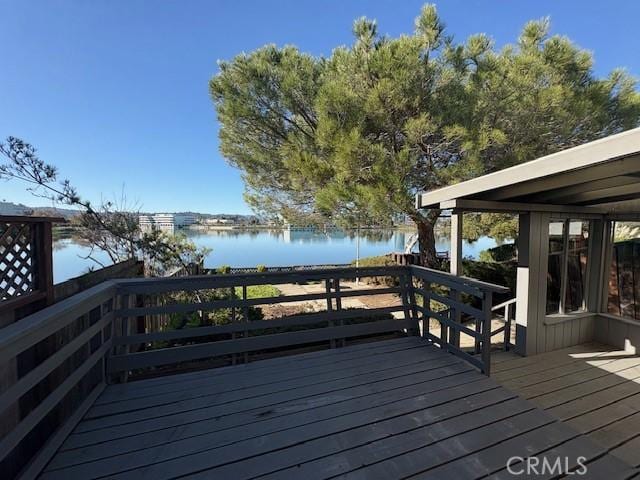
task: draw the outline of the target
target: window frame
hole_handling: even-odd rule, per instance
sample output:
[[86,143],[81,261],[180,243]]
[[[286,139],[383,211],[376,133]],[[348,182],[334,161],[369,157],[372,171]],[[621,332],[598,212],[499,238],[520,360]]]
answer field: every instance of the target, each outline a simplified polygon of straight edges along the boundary
[[[560,315],[564,316],[571,315],[580,315],[589,312],[589,303],[591,291],[589,287],[590,273],[592,262],[592,255],[593,241],[589,241],[587,247],[587,259],[584,282],[582,303],[580,309],[567,312],[565,308],[568,279],[569,246],[570,226],[571,222],[587,222],[589,237],[592,237],[593,224],[592,220],[576,218],[557,218],[551,217],[547,224],[547,249],[549,244],[549,237],[548,232],[550,223],[563,223],[563,236],[562,240],[563,248],[561,255],[560,292],[558,311],[553,313],[546,313],[547,299],[547,290],[545,290],[545,316],[550,317]],[[547,253],[547,270],[550,255],[549,250]]]

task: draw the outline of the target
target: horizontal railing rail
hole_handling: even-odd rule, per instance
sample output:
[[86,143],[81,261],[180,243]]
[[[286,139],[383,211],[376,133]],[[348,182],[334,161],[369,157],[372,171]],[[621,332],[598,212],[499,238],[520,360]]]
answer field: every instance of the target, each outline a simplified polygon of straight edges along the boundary
[[492,337],[501,333],[503,333],[504,350],[509,351],[511,344],[512,323],[515,318],[515,311],[517,299],[515,297],[492,307],[492,312],[497,312],[503,309],[503,315],[502,320],[505,322],[502,326],[490,332]]
[[[116,346],[143,345],[143,351],[130,352],[123,348],[116,348],[116,353],[109,358],[108,373],[125,373],[134,370],[231,355],[232,364],[237,360],[236,355],[243,355],[245,362],[249,353],[326,342],[332,347],[356,337],[417,331],[417,321],[410,306],[411,279],[409,270],[402,267],[367,267],[318,269],[289,272],[258,272],[246,274],[214,275],[173,278],[127,280],[120,282],[117,293],[122,296],[135,295],[143,297],[142,306],[118,309],[117,315],[125,321],[138,317],[166,316],[159,323],[174,321],[181,316],[190,316],[199,326],[176,331],[152,326],[151,331],[117,340]],[[307,304],[315,302],[316,308],[322,306],[324,311],[289,315],[282,318],[263,320],[250,318],[252,308],[276,305]],[[314,282],[318,285],[312,291],[282,295],[247,298],[247,289],[266,285],[305,284]],[[362,299],[387,295],[397,297],[398,301],[392,306],[343,309],[343,304],[351,299]],[[350,288],[345,288],[344,281],[381,277],[391,286],[370,286],[350,284]],[[215,318],[216,312],[222,312],[224,325],[201,325]],[[156,348],[157,342],[172,342],[171,348]],[[213,293],[223,293],[222,298],[207,299]],[[175,302],[176,293],[181,296],[186,292],[190,295]]]
[[[486,375],[490,375],[491,328],[493,295],[509,292],[508,288],[466,277],[454,275],[424,267],[410,266],[414,278],[422,282],[421,286],[413,289],[423,298],[422,305],[418,305],[418,309],[422,314],[422,336],[432,343],[463,358],[480,369]],[[460,334],[470,336],[474,345],[472,353],[460,347]],[[439,323],[439,337],[431,332],[431,319]],[[461,320],[463,313],[473,324],[473,328],[469,328]],[[442,304],[445,308],[437,309],[433,304]]]
[[5,478],[14,478],[22,471],[22,478],[34,478],[61,444],[70,430],[69,426],[78,421],[102,390],[106,382],[105,371],[106,358],[112,347],[113,302],[116,291],[115,282],[106,282],[44,309],[0,330],[0,362],[4,389],[0,397],[0,418],[5,434],[0,440],[0,470]]
[[[461,356],[488,375],[490,370],[492,295],[508,291],[504,287],[417,266],[387,266],[383,267],[356,267],[235,274],[110,280],[66,299],[0,330],[0,363],[5,374],[4,389],[0,395],[0,415],[5,434],[0,439],[0,467],[6,477],[35,477],[109,381],[125,381],[133,375],[163,374],[166,368],[196,367],[222,365],[282,354],[291,349],[333,348],[379,336],[422,335],[428,342]],[[471,352],[460,347],[460,334],[473,337],[474,347]],[[278,313],[266,321],[261,317],[268,307]],[[266,286],[279,286],[288,295],[279,295]],[[439,324],[439,335],[432,334],[431,323]],[[314,311],[302,311],[311,304]]]

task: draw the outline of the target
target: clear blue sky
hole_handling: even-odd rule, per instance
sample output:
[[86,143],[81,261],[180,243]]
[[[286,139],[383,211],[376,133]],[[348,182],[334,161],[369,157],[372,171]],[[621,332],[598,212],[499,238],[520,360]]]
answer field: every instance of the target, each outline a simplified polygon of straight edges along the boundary
[[[118,194],[124,185],[129,199],[138,201],[146,211],[250,212],[242,200],[243,185],[239,173],[225,163],[218,151],[216,116],[208,94],[208,79],[217,72],[216,61],[269,43],[292,44],[315,55],[327,55],[338,45],[351,43],[352,20],[363,15],[377,19],[380,31],[393,36],[410,31],[423,2],[402,0],[244,1],[110,0],[72,1],[0,0],[0,137],[18,136],[37,146],[42,158],[58,166],[62,174],[78,186],[81,193],[93,200]],[[597,75],[605,76],[613,67],[623,66],[634,76],[640,76],[640,38],[637,31],[640,3],[632,0],[566,0],[562,1],[452,0],[436,2],[450,33],[460,40],[477,31],[489,33],[499,46],[514,41],[525,21],[550,14],[553,32],[567,35],[579,45],[595,53]],[[0,199],[35,205],[42,204],[16,183],[0,183]]]

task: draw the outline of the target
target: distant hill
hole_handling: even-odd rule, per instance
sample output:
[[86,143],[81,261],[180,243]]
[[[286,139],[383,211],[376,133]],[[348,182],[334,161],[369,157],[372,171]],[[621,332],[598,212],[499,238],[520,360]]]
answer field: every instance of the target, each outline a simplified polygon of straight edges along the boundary
[[[31,207],[21,204],[17,204],[12,202],[0,201],[0,215],[5,215],[9,216],[16,215],[41,216],[63,217],[68,220],[79,214],[79,210],[65,208],[51,207]],[[165,213],[180,213],[191,214],[200,219],[214,218],[223,219],[227,219],[235,221],[239,223],[251,223],[257,221],[257,217],[253,215],[231,214],[222,213],[216,214],[193,212],[164,212],[139,212],[142,214]]]
[[81,213],[77,210],[53,207],[31,207],[21,204],[17,204],[12,202],[0,201],[0,215],[15,216],[23,216],[21,215],[32,216],[63,217],[67,220]]
[[14,216],[25,215],[32,215],[33,209],[22,204],[17,204],[10,202],[0,201],[0,215]]

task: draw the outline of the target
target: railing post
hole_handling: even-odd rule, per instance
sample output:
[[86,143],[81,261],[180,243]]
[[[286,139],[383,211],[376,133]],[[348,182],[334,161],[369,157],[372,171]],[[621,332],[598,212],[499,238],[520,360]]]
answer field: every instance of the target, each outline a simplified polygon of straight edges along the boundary
[[[246,327],[249,322],[249,309],[246,304],[247,296],[247,286],[243,284],[242,288],[243,312],[243,320]],[[249,361],[248,352],[244,352],[244,361],[245,365]],[[243,330],[243,337],[246,338],[248,337],[248,329]]]
[[511,331],[512,310],[512,304],[508,302],[505,306],[505,319],[504,342],[504,347],[505,351],[509,351]]
[[[420,336],[419,325],[419,317],[417,304],[416,300],[414,284],[413,279],[413,275],[409,272],[406,277],[407,279],[408,295],[408,299],[411,309],[412,318],[414,327],[414,331],[413,335]],[[424,330],[424,324],[423,327]]]
[[[455,306],[450,306],[449,313],[449,317],[451,321],[460,324],[462,320],[461,315],[461,311]],[[460,333],[458,330],[451,328],[451,342],[455,347],[460,348]],[[461,302],[460,292],[456,289],[450,288],[449,291],[449,297],[453,302],[457,303]]]
[[[236,315],[236,309],[235,307],[231,307],[231,324],[235,324],[237,320]],[[230,286],[230,297],[232,300],[236,299],[235,288],[233,285],[231,288]],[[231,356],[231,362],[234,366],[237,362],[237,356],[234,352]],[[232,340],[236,338],[236,332],[232,332],[231,336]]]
[[481,355],[483,366],[483,373],[488,376],[490,375],[491,365],[491,335],[492,321],[491,323],[492,315],[492,292],[485,289],[483,299],[483,309],[482,334],[482,351]]
[[[331,280],[326,278],[325,282],[326,300],[328,320],[328,326],[332,328],[335,324],[332,318],[331,314],[333,310],[331,295]],[[336,348],[336,343],[334,338],[330,338],[330,348]]]
[[[116,336],[126,337],[128,334],[129,322],[130,318],[127,316],[119,316],[119,325],[114,317],[113,323],[114,327],[112,330],[112,339],[115,340]],[[118,296],[119,301],[118,310],[123,309],[128,309],[130,306],[130,295],[126,293]],[[121,355],[130,353],[129,345],[122,345],[116,353]],[[126,383],[128,379],[128,372],[124,370],[120,376],[120,380],[122,383]]]
[[[334,290],[336,294],[336,311],[341,311],[342,309],[341,299],[340,278],[338,277],[333,280]],[[339,339],[338,338],[338,342],[341,347],[344,347],[346,344],[346,340],[343,338]],[[338,323],[339,327],[344,325],[344,320],[339,318]]]
[[404,309],[404,316],[406,321],[410,321],[413,320],[411,329],[410,327],[407,333],[410,335],[417,335],[417,323],[416,316],[413,314],[415,310],[414,308],[415,302],[412,306],[410,294],[412,290],[412,284],[411,277],[408,273],[404,273],[398,276],[401,287],[401,299]]

